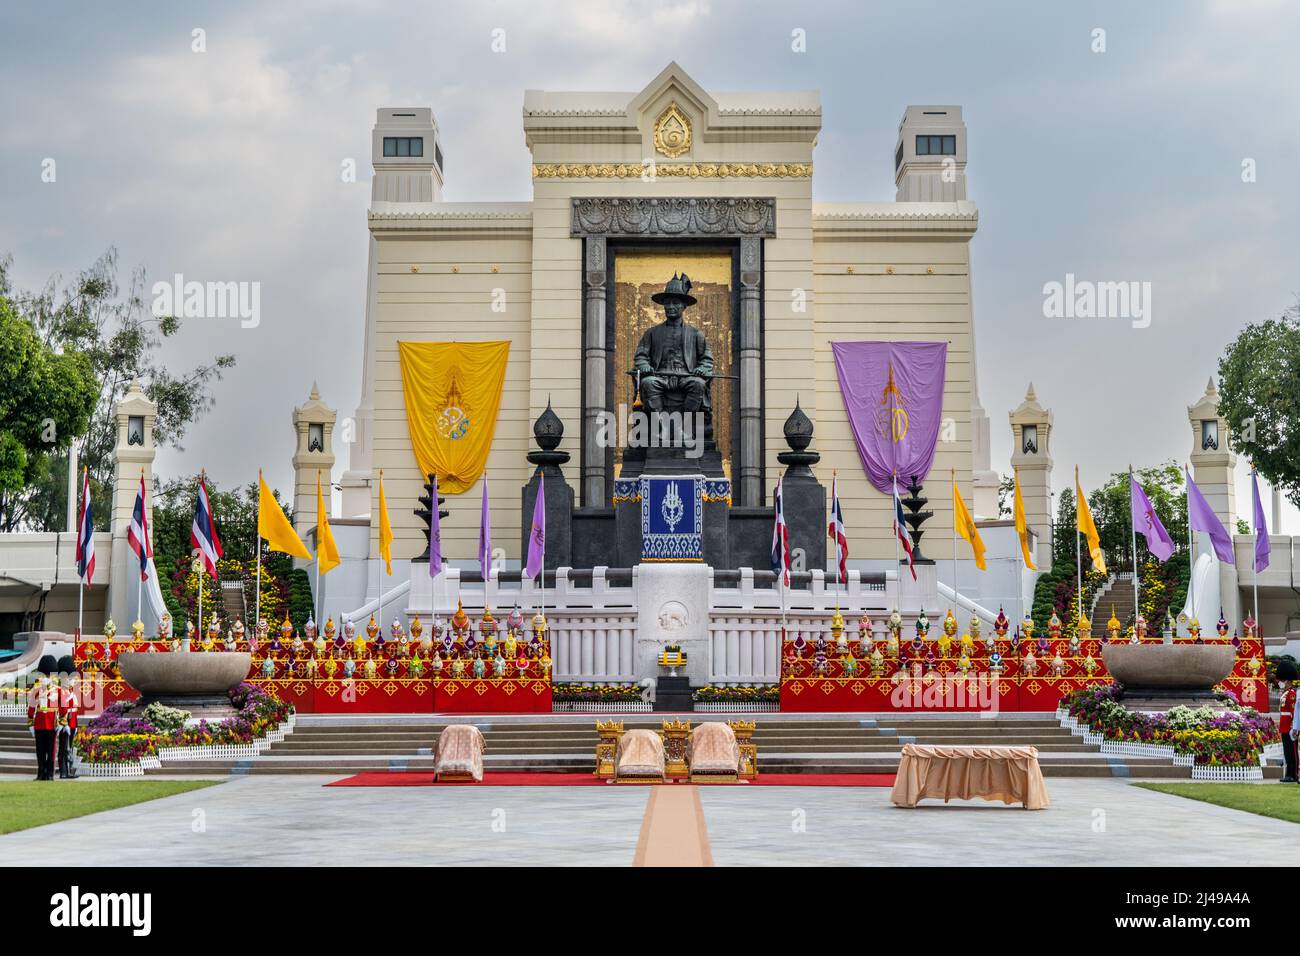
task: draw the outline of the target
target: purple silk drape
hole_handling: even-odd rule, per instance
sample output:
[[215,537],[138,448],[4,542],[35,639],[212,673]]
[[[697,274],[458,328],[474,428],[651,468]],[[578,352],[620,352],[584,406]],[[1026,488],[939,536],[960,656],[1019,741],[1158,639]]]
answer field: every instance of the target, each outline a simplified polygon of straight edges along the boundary
[[884,494],[892,494],[895,473],[901,490],[913,476],[923,481],[933,463],[941,421],[946,362],[946,342],[859,342],[832,342],[841,392],[863,467],[873,486]]

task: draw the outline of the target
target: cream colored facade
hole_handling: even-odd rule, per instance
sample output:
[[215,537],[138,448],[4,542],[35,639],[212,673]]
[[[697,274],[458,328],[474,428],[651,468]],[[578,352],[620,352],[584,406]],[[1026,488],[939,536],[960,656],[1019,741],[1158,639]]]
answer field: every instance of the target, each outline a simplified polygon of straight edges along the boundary
[[[826,485],[836,469],[855,561],[893,558],[888,498],[871,489],[862,471],[839,393],[830,342],[857,339],[946,340],[948,357],[942,440],[926,489],[935,517],[926,525],[925,549],[938,559],[951,554],[950,468],[970,501],[973,471],[989,481],[987,425],[975,390],[969,244],[979,217],[965,194],[965,132],[958,107],[924,107],[926,122],[938,121],[959,140],[953,156],[930,162],[914,154],[910,111],[896,144],[880,143],[881,151],[899,147],[899,194],[948,195],[941,201],[832,204],[813,202],[814,152],[822,121],[819,96],[813,92],[709,93],[673,63],[638,93],[525,93],[522,125],[534,165],[531,203],[442,203],[442,169],[425,148],[433,201],[392,201],[377,126],[364,387],[349,470],[343,477],[345,514],[376,513],[376,473],[382,467],[396,538],[394,557],[410,558],[424,548],[419,521],[412,513],[423,480],[411,451],[397,357],[397,341],[511,341],[503,404],[488,465],[496,545],[518,562],[521,487],[531,474],[532,424],[549,402],[565,424],[566,478],[581,502],[579,439],[582,432],[584,241],[570,235],[574,197],[758,197],[775,199],[776,234],[762,246],[764,499],[781,473],[782,425],[798,400],[817,426],[813,446],[823,457],[816,473]],[[480,486],[447,500],[451,516],[442,523],[443,553],[450,561],[472,561],[477,545]],[[655,125],[674,106],[691,132],[688,148],[670,156],[655,145]],[[400,115],[434,143],[438,130],[429,113],[380,111],[386,135]],[[412,194],[410,159],[401,164],[402,194]]]

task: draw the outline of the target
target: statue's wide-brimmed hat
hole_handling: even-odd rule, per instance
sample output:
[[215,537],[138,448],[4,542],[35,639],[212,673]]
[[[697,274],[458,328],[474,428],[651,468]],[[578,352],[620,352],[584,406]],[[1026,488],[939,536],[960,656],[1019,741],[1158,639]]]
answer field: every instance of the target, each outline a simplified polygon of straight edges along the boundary
[[688,277],[684,273],[680,277],[676,274],[666,283],[664,291],[651,296],[653,302],[663,305],[670,301],[679,301],[688,306],[696,304],[698,300],[689,294],[692,284]]

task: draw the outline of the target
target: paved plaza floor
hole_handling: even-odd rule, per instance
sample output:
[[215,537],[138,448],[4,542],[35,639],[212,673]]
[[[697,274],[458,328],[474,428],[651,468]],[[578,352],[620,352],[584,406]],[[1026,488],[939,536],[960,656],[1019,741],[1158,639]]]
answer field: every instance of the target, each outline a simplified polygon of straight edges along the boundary
[[1,836],[0,858],[49,865],[578,865],[582,866],[665,865],[1102,865],[1139,866],[1292,863],[1299,825],[1138,788],[1118,779],[1049,779],[1051,808],[1034,812],[978,801],[923,804],[913,811],[895,808],[886,788],[711,786],[635,787],[324,787],[334,777],[288,776],[237,776],[215,787]]

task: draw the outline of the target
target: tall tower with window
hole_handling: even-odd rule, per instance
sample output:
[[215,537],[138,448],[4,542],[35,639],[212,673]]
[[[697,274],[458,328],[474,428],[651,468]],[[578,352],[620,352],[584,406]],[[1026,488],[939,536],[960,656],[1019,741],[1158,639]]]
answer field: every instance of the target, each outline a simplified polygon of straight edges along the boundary
[[952,202],[967,199],[966,168],[967,153],[966,130],[960,106],[908,106],[900,124],[895,153],[896,202]]
[[377,120],[372,132],[372,162],[374,173],[372,184],[372,202],[426,202],[442,200],[443,174],[443,156],[436,122],[429,107],[388,107],[377,110]]

